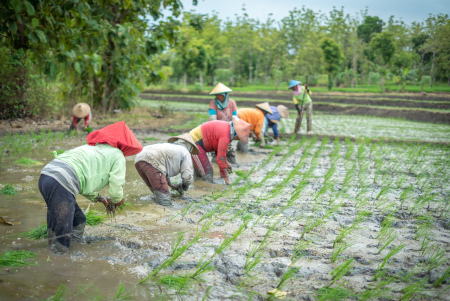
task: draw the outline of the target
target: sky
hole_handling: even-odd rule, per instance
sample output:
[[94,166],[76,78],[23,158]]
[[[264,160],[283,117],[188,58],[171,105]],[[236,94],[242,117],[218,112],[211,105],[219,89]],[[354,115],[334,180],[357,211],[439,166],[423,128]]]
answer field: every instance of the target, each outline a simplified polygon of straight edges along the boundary
[[344,13],[354,16],[367,8],[369,16],[377,16],[386,22],[392,14],[395,20],[401,20],[408,24],[415,22],[423,22],[428,17],[430,13],[434,15],[441,13],[450,15],[450,0],[380,0],[376,1],[358,0],[333,1],[327,0],[298,1],[294,0],[199,0],[197,6],[192,6],[192,0],[182,0],[185,11],[195,10],[198,13],[207,14],[211,14],[213,10],[217,12],[222,20],[226,20],[227,16],[231,20],[235,20],[235,14],[242,15],[242,8],[244,3],[246,11],[250,18],[258,19],[261,21],[266,21],[269,13],[273,13],[272,18],[278,21],[287,16],[289,11],[295,7],[300,8],[304,6],[316,12],[320,11],[328,15],[334,6],[338,9],[344,6]]

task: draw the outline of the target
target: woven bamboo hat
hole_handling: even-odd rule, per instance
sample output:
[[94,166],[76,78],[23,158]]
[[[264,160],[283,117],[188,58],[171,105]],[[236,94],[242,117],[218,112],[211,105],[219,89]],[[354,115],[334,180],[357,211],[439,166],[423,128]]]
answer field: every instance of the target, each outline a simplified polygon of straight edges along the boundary
[[296,86],[300,84],[301,84],[301,82],[296,80],[291,80],[289,84],[288,89],[291,89]]
[[279,105],[278,104],[277,109],[279,113],[280,117],[287,119],[289,119],[289,112],[287,107],[283,105]]
[[273,113],[268,102],[263,102],[265,103],[258,104],[254,106],[270,114],[274,114]]
[[232,92],[232,90],[223,84],[219,82],[210,93],[210,95],[213,95],[225,93]]
[[90,111],[90,107],[88,104],[84,103],[77,103],[73,108],[73,115],[78,118],[83,118],[89,115]]
[[176,140],[180,139],[184,140],[193,146],[191,153],[193,155],[198,155],[200,152],[195,143],[193,139],[189,133],[184,133],[184,134],[176,136],[174,136],[168,139],[168,142],[171,143],[175,142]]
[[243,120],[241,119],[235,118],[232,120],[234,129],[239,139],[243,144],[247,144],[251,129],[251,125]]

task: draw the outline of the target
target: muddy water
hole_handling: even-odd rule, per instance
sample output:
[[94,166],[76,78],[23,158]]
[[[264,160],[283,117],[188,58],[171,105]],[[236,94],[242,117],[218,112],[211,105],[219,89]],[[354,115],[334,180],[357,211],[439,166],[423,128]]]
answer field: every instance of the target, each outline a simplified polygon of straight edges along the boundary
[[[36,185],[41,167],[22,168],[12,163],[15,159],[5,158],[1,165],[0,184],[9,183],[21,189],[18,195],[10,197],[0,195],[0,215],[16,225],[8,226],[0,225],[1,250],[24,249],[37,253],[37,266],[12,269],[0,268],[0,289],[5,299],[16,300],[41,299],[53,295],[59,285],[65,284],[70,292],[66,300],[93,300],[97,295],[112,300],[120,282],[138,299],[155,299],[158,295],[165,299],[177,299],[172,289],[156,284],[157,277],[144,285],[136,283],[162,264],[172,254],[172,242],[180,233],[184,234],[182,244],[187,243],[201,226],[210,221],[213,225],[169,267],[161,270],[160,275],[183,275],[194,272],[200,260],[209,259],[214,270],[200,276],[204,281],[193,282],[183,297],[187,300],[200,300],[209,292],[209,300],[243,300],[256,291],[255,299],[262,300],[268,297],[267,291],[277,287],[283,274],[291,267],[300,268],[283,288],[291,300],[314,300],[319,289],[329,284],[331,280],[330,272],[348,258],[354,258],[354,266],[337,286],[345,281],[344,286],[358,294],[371,287],[376,270],[391,246],[379,254],[378,236],[383,221],[390,212],[394,217],[393,230],[397,236],[392,245],[397,246],[405,242],[405,247],[387,264],[387,272],[391,276],[410,271],[425,258],[421,255],[421,240],[415,239],[418,226],[417,216],[430,214],[435,219],[430,229],[434,244],[449,253],[450,247],[449,213],[439,216],[439,212],[419,210],[418,214],[410,214],[415,198],[425,193],[417,186],[402,208],[393,213],[376,198],[383,185],[381,180],[376,180],[376,168],[368,150],[362,153],[363,159],[370,163],[370,167],[354,177],[349,188],[334,202],[342,204],[338,210],[324,219],[323,223],[310,231],[300,240],[301,234],[308,222],[308,217],[322,217],[330,207],[329,201],[340,190],[350,163],[357,162],[358,146],[352,145],[354,152],[349,160],[344,159],[349,147],[342,142],[333,179],[336,183],[333,194],[329,191],[320,197],[314,197],[323,186],[324,176],[330,169],[334,147],[332,142],[328,142],[313,163],[313,155],[320,150],[321,141],[315,141],[307,153],[307,141],[289,157],[285,149],[268,162],[263,161],[271,151],[254,148],[249,154],[237,154],[236,170],[248,171],[256,167],[249,179],[233,186],[228,194],[213,200],[214,193],[226,188],[218,174],[217,165],[213,164],[216,184],[195,181],[183,198],[173,191],[174,205],[168,208],[156,205],[150,192],[134,169],[133,158],[127,158],[127,180],[124,197],[133,207],[100,225],[86,229],[89,244],[73,243],[67,256],[54,256],[48,251],[46,241],[30,241],[13,235],[35,228],[45,221],[46,210]],[[390,167],[386,177],[393,178],[395,185],[386,196],[398,207],[400,195],[409,183],[416,183],[417,162],[398,173],[403,167],[394,165],[404,146],[387,146],[374,150],[383,153],[382,162]],[[450,194],[448,180],[450,171],[445,162],[449,155],[448,149],[436,149],[428,152],[422,163],[424,169],[445,164],[433,189],[437,200],[449,199]],[[345,240],[349,245],[336,262],[330,263],[334,239],[343,228],[352,224],[360,211],[372,212]],[[434,289],[431,284],[449,265],[448,260],[431,272],[417,275],[416,279],[431,278],[426,284],[426,298],[449,300],[448,295],[437,296],[446,284]],[[244,269],[250,247],[262,242],[272,225],[274,230],[269,233],[269,242],[262,250],[262,256],[251,272]],[[401,289],[407,285],[399,281],[384,288],[389,299],[397,300],[402,297]],[[311,167],[313,170],[308,181],[292,204],[288,206],[288,200]],[[306,242],[302,258],[296,263],[291,262],[294,246],[300,241]],[[241,226],[242,234],[219,254],[215,254],[224,239],[232,236]],[[102,206],[88,201],[78,195],[77,200],[82,209],[102,211]],[[146,136],[160,139],[150,143],[161,142],[168,137],[157,133],[138,133],[138,137],[144,145]],[[361,181],[371,182],[368,190],[363,192],[365,203],[356,203]],[[32,155],[31,158],[47,163],[52,157],[47,150]],[[64,150],[84,143],[81,138],[60,143]],[[303,162],[290,181],[282,183],[295,167]],[[281,184],[282,192],[272,197],[266,196]],[[238,197],[239,189],[248,183],[250,188]],[[399,175],[406,178],[401,183],[396,179]],[[191,206],[188,212],[184,212],[185,206]],[[59,147],[56,142],[51,148]],[[231,174],[232,180],[238,175]]]
[[[148,299],[155,295],[152,285],[135,285],[138,281],[147,275],[146,261],[160,258],[162,254],[170,254],[173,240],[180,232],[195,232],[197,225],[191,224],[181,225],[179,221],[168,222],[169,218],[193,202],[199,201],[202,197],[225,187],[224,182],[219,176],[217,165],[213,163],[215,185],[199,180],[194,182],[182,198],[173,191],[173,207],[167,208],[156,204],[151,193],[134,168],[134,157],[126,157],[127,181],[124,191],[125,198],[132,206],[126,213],[120,213],[98,226],[87,226],[86,233],[90,244],[82,244],[72,241],[69,254],[57,257],[49,251],[46,239],[35,241],[16,235],[38,227],[46,221],[46,206],[38,189],[37,184],[42,167],[53,159],[52,151],[59,149],[67,150],[85,143],[84,136],[53,143],[49,147],[28,153],[23,156],[44,163],[40,165],[23,167],[13,162],[21,157],[12,155],[2,158],[0,177],[0,184],[11,184],[18,190],[18,194],[13,196],[0,195],[0,216],[15,226],[0,225],[1,253],[10,250],[24,250],[36,252],[35,266],[16,268],[1,267],[0,272],[0,287],[2,299],[13,300],[40,299],[54,295],[59,285],[66,284],[67,300],[90,300],[97,296],[102,296],[109,300],[115,295],[119,283],[124,285],[134,296]],[[143,145],[166,141],[167,135],[156,132],[136,133]],[[91,210],[104,212],[104,206],[92,203],[78,194],[77,202],[84,211]],[[254,152],[239,158],[240,164],[247,165],[263,158],[265,153]],[[213,232],[206,235],[207,239],[218,240],[225,238],[224,233]],[[176,183],[182,179],[174,177],[171,182]],[[158,139],[149,141],[144,139],[149,137]],[[158,289],[158,294],[166,294],[163,287],[163,293]],[[100,192],[107,195],[107,188]],[[231,179],[237,175],[232,174]]]

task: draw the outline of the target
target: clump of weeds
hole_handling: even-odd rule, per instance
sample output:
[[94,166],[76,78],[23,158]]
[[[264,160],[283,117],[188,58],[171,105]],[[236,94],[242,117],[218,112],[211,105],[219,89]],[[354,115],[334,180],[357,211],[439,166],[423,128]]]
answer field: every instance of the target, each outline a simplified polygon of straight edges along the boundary
[[1,194],[8,196],[16,195],[17,193],[17,191],[14,186],[13,186],[9,184],[5,184],[0,191],[0,195]]

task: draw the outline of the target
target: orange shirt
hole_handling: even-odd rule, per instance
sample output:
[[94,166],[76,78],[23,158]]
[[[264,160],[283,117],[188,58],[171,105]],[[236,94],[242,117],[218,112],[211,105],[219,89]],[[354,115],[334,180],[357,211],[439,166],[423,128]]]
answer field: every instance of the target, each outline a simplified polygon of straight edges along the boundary
[[237,114],[239,118],[245,121],[250,124],[251,124],[251,131],[255,131],[254,132],[258,139],[260,139],[260,136],[264,121],[265,116],[263,112],[259,109],[247,108],[237,109]]

